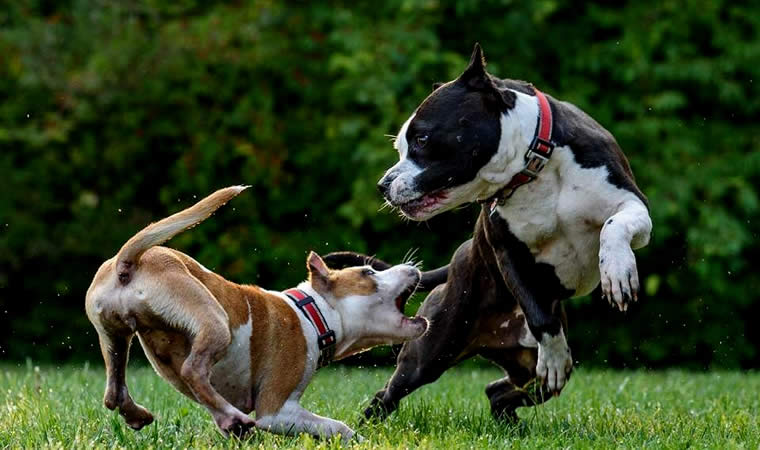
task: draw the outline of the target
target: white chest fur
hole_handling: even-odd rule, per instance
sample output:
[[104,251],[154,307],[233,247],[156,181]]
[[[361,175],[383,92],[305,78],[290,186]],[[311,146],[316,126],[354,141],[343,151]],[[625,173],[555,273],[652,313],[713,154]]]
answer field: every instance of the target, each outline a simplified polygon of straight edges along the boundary
[[617,207],[625,201],[636,198],[634,194],[616,187],[607,181],[608,174],[607,167],[583,168],[574,161],[571,150],[567,147],[555,148],[551,161],[536,180],[519,188],[505,204],[497,208],[498,213],[506,220],[512,233],[529,248],[537,262],[552,265],[558,278],[565,288],[574,291],[576,296],[588,294],[598,285],[600,278],[598,262],[600,232],[605,220],[614,213]]

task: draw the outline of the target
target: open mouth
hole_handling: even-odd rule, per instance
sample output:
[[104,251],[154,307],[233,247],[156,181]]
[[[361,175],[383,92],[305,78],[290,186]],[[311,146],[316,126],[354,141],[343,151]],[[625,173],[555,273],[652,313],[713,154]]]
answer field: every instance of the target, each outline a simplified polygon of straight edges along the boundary
[[413,282],[403,291],[399,295],[395,300],[395,304],[397,308],[401,314],[405,314],[404,311],[405,306],[408,300],[416,290],[417,286],[419,282],[419,276],[417,276]]
[[406,214],[412,216],[419,214],[421,212],[432,209],[442,201],[447,198],[447,193],[442,189],[423,195],[415,199],[399,205],[399,208]]

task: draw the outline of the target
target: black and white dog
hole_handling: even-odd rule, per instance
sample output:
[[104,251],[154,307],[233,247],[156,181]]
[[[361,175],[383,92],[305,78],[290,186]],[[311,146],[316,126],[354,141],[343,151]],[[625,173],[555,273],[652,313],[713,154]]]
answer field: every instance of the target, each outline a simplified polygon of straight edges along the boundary
[[[447,368],[478,353],[504,368],[506,376],[485,388],[495,417],[515,418],[515,408],[540,402],[549,395],[532,395],[523,388],[536,377],[541,381],[543,394],[560,394],[574,365],[566,338],[566,325],[561,300],[590,293],[601,281],[603,297],[623,311],[637,298],[639,282],[633,250],[647,245],[652,227],[646,198],[636,185],[629,165],[611,133],[574,105],[545,96],[526,82],[496,78],[486,72],[481,47],[476,43],[468,68],[454,81],[437,85],[401,128],[395,143],[401,160],[386,172],[377,186],[387,201],[413,220],[424,220],[468,202],[484,203],[472,238],[460,246],[448,267],[426,273],[422,283],[433,289],[417,313],[431,320],[427,334],[403,345],[396,370],[384,389],[377,393],[366,415],[386,414],[395,409],[401,399],[422,385],[436,380]],[[351,262],[349,253],[326,258],[329,265]]]

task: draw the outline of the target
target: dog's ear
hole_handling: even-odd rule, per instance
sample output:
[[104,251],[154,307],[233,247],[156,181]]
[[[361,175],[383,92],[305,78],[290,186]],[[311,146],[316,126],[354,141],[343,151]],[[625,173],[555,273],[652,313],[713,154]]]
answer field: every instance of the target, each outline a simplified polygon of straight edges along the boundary
[[307,269],[309,273],[309,281],[314,289],[323,294],[328,288],[330,270],[320,256],[316,252],[311,251],[307,259]]
[[485,69],[486,63],[483,51],[479,43],[476,43],[468,66],[458,79],[462,82],[470,89],[482,92],[485,97],[486,103],[501,111],[510,109],[514,107],[516,98],[514,93],[505,89],[499,89],[494,83],[491,77]]
[[442,82],[434,82],[432,86],[432,90],[434,91],[441,87],[444,83]]
[[486,64],[482,49],[479,43],[475,43],[468,67],[465,70],[458,79],[463,82],[470,88],[479,90],[484,89],[492,85],[490,78],[485,69]]

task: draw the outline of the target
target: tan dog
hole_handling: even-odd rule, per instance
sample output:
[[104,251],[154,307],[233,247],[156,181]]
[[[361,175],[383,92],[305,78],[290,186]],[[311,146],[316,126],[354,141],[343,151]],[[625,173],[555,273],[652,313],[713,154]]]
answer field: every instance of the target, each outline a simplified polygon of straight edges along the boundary
[[[400,265],[378,273],[368,266],[331,271],[316,253],[309,254],[307,265],[310,277],[287,295],[253,286],[235,284],[208,270],[189,256],[175,250],[157,246],[184,230],[206,219],[218,208],[241,192],[246,187],[230,187],[218,191],[187,209],[146,227],[126,243],[115,257],[105,262],[97,272],[86,296],[86,312],[98,333],[107,374],[104,404],[109,409],[117,409],[131,428],[139,429],[153,421],[152,414],[131,399],[126,383],[125,374],[131,340],[136,334],[156,372],[182,393],[205,406],[209,410],[222,433],[242,435],[253,426],[278,433],[291,434],[303,432],[325,437],[340,433],[345,440],[351,438],[354,432],[341,422],[313,414],[299,405],[299,399],[319,364],[342,358],[380,344],[393,344],[417,338],[425,332],[428,323],[422,318],[408,318],[402,314],[404,303],[419,281],[420,273],[415,267]],[[246,414],[256,410],[255,422]]]

